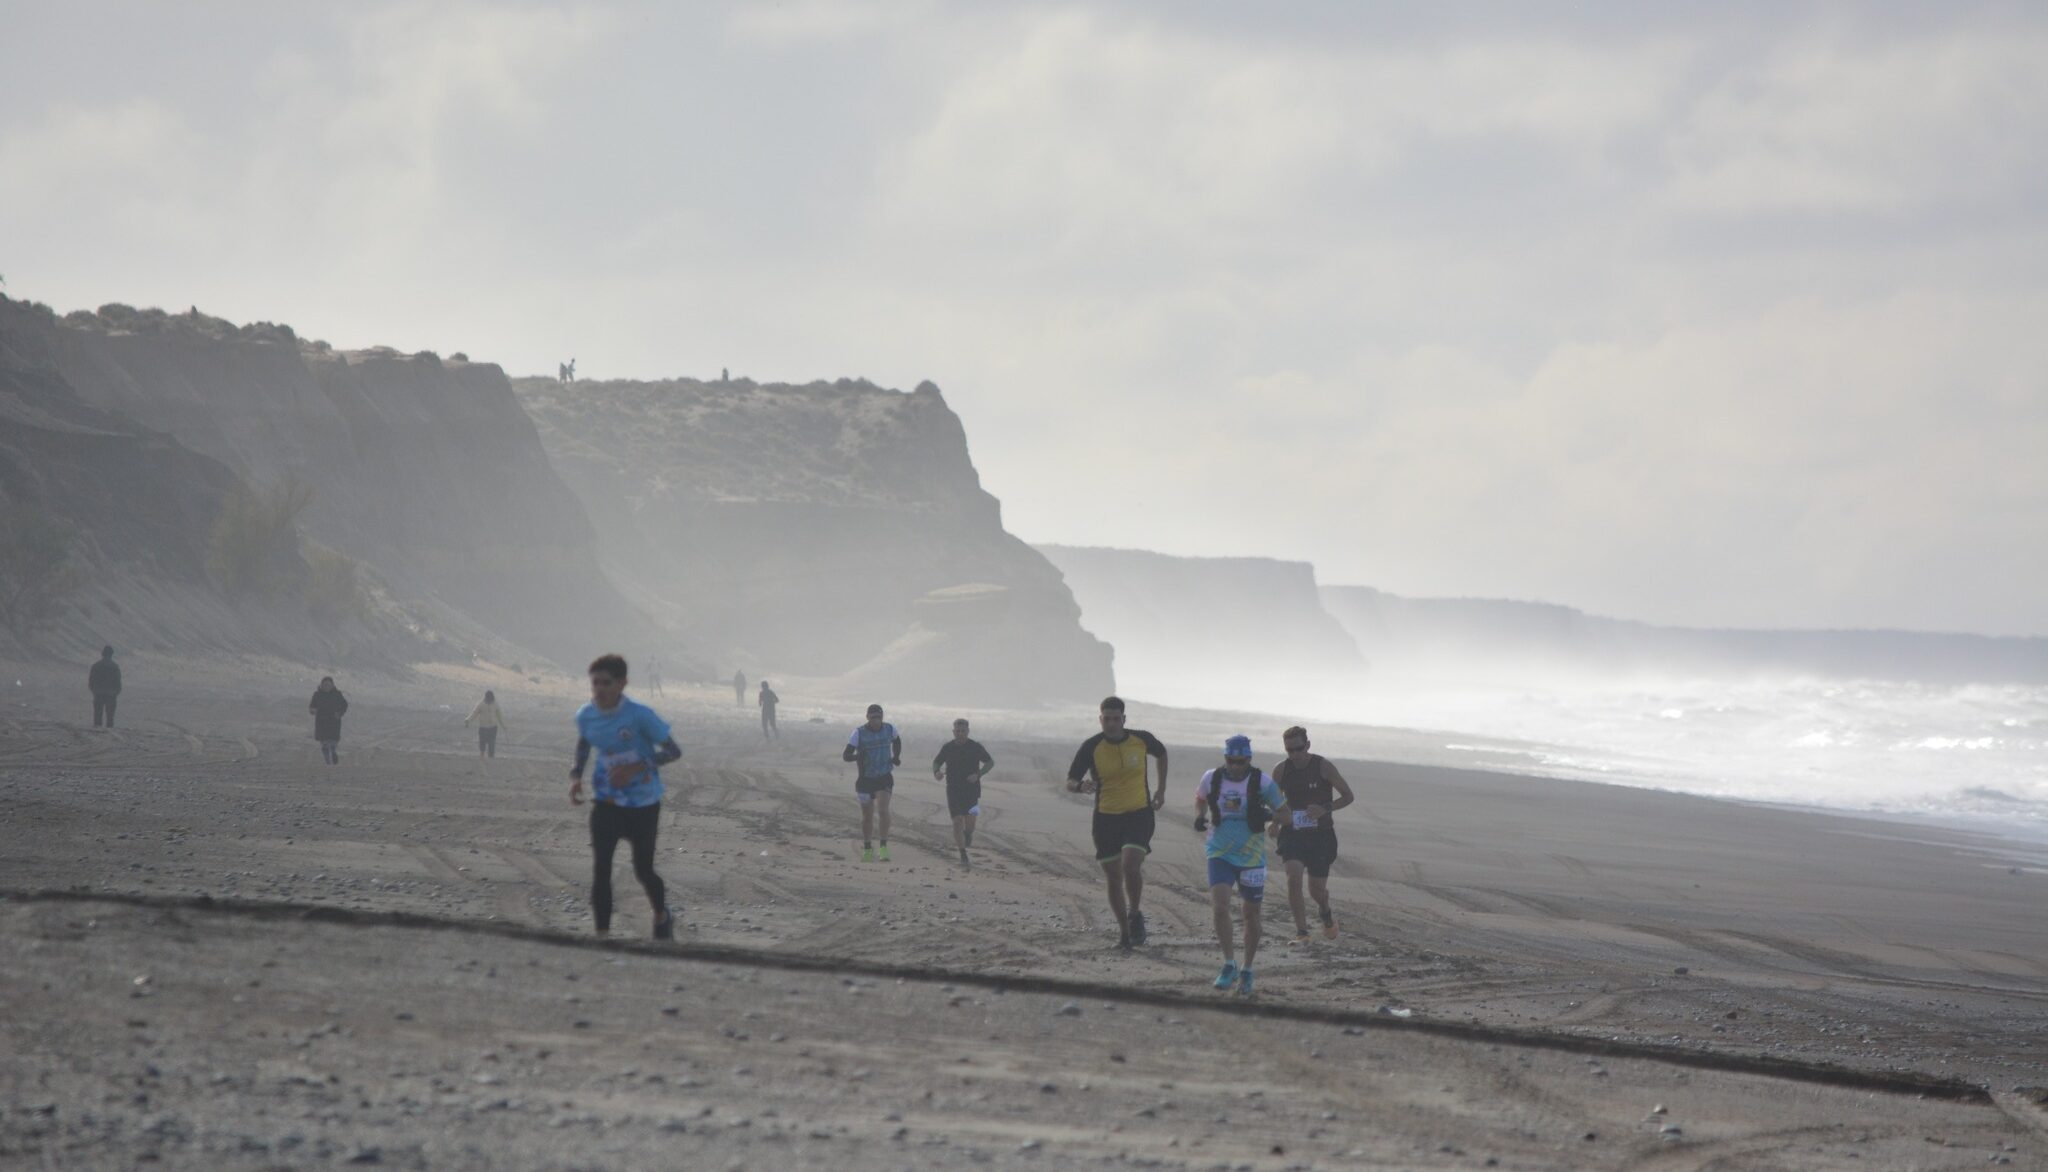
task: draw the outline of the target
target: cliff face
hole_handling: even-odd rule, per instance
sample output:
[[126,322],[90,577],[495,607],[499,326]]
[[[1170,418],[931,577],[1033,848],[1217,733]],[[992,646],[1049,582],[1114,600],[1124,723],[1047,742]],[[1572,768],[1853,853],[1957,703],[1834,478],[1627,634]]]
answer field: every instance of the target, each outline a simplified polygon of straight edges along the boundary
[[503,371],[492,365],[383,351],[340,352],[298,339],[288,328],[263,324],[241,327],[199,314],[171,315],[110,305],[100,311],[19,322],[85,404],[138,421],[219,462],[259,489],[295,478],[313,490],[301,524],[310,537],[376,567],[399,594],[443,601],[515,642],[574,665],[601,646],[644,647],[651,628],[596,568],[593,530],[574,497],[556,476]]
[[908,394],[850,381],[799,386],[725,382],[577,382],[524,378],[516,387],[555,464],[599,528],[606,565],[634,598],[683,631],[692,644],[759,678],[765,673],[841,678],[846,685],[911,698],[990,704],[1099,698],[1112,684],[1109,648],[1082,631],[1074,601],[1054,566],[1002,528],[999,503],[981,488],[960,422],[929,383]]
[[39,651],[90,660],[104,641],[125,650],[258,652],[325,662],[405,662],[448,655],[452,649],[424,636],[418,618],[398,614],[370,580],[348,613],[312,613],[304,603],[303,582],[310,571],[292,535],[273,557],[289,588],[274,596],[230,598],[208,572],[211,532],[227,501],[248,488],[227,465],[120,415],[87,404],[65,378],[51,343],[61,329],[47,310],[0,297],[0,503],[52,520],[76,536],[71,561],[83,580],[56,620],[36,632],[34,646]]
[[1121,680],[1132,694],[1161,702],[1240,707],[1261,695],[1293,697],[1353,677],[1364,665],[1352,637],[1322,607],[1312,565],[1261,558],[1178,557],[1137,550],[1044,545],[1037,548],[1063,573],[1081,606],[1083,625],[1118,648]]
[[1379,676],[1398,674],[1442,680],[1557,678],[1562,675],[1731,678],[1801,676],[1850,679],[1884,679],[1930,683],[2048,683],[2048,639],[1875,630],[1791,631],[1672,628],[1591,615],[1563,606],[1503,600],[1405,598],[1362,586],[1331,586],[1321,591],[1327,607],[1354,635]]

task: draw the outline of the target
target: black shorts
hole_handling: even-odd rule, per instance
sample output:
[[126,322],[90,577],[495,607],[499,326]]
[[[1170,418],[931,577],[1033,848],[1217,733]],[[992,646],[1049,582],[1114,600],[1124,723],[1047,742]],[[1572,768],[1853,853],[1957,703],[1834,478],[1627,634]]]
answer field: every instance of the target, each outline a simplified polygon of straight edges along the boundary
[[1149,805],[1138,810],[1121,813],[1094,812],[1092,829],[1097,861],[1108,862],[1119,857],[1125,848],[1135,848],[1148,853],[1156,824],[1154,811]]
[[876,777],[860,777],[856,780],[855,789],[857,796],[866,799],[880,793],[893,792],[894,784],[893,774]]
[[957,818],[979,813],[982,787],[979,781],[955,781],[948,779],[946,786],[946,794],[950,816]]
[[1337,839],[1333,824],[1320,827],[1303,829],[1283,827],[1278,838],[1277,852],[1284,861],[1297,861],[1303,863],[1309,876],[1317,878],[1327,878],[1338,853]]

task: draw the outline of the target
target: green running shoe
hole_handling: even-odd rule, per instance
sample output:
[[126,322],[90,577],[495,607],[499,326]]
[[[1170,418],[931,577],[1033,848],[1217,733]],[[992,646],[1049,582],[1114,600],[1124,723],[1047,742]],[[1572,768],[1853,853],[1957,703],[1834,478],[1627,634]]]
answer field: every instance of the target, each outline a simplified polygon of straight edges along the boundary
[[864,848],[862,854],[861,861],[865,863],[871,863],[875,861],[875,854],[872,846]]
[[878,857],[880,862],[890,862],[891,858],[888,846],[884,843],[879,849]]

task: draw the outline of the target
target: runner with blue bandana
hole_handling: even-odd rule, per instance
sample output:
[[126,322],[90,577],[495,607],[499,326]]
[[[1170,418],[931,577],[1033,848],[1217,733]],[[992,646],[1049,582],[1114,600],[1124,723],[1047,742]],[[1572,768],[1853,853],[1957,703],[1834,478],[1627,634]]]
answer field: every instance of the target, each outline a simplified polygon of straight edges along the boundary
[[[1254,992],[1254,964],[1262,933],[1261,912],[1266,873],[1266,828],[1269,822],[1289,813],[1279,787],[1252,765],[1251,741],[1241,734],[1225,741],[1223,768],[1206,771],[1196,792],[1197,831],[1208,830],[1206,850],[1209,887],[1216,934],[1225,960],[1214,987],[1228,992],[1234,985],[1239,996],[1250,997]],[[1243,907],[1244,927],[1243,963],[1240,968],[1235,955],[1230,900],[1232,886],[1239,890]]]

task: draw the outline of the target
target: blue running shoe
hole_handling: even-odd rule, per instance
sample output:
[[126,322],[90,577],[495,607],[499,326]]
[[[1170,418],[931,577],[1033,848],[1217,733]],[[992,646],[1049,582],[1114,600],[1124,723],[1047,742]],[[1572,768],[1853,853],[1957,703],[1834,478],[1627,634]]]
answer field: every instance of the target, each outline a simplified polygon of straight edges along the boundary
[[1229,991],[1237,979],[1238,967],[1234,961],[1226,961],[1222,966],[1220,974],[1214,982],[1214,986],[1218,991]]
[[1239,971],[1237,992],[1238,996],[1248,998],[1254,996],[1254,975],[1253,970],[1246,968]]

